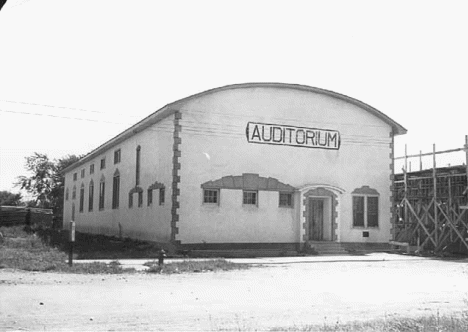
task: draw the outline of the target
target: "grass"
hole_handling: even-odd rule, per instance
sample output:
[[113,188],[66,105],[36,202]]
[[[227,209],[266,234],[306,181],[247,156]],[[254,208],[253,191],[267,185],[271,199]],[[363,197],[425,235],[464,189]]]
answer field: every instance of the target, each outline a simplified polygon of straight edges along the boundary
[[210,271],[215,272],[220,271],[239,270],[246,269],[250,266],[247,264],[235,263],[227,261],[224,259],[212,259],[208,260],[186,260],[178,262],[167,263],[161,266],[158,266],[158,261],[153,261],[147,262],[143,265],[149,266],[148,273],[178,274],[179,273],[189,273],[208,272]]
[[114,261],[108,264],[95,262],[91,263],[82,263],[71,266],[67,264],[68,255],[59,249],[50,246],[43,242],[41,237],[28,233],[20,226],[14,227],[0,227],[0,232],[4,235],[3,243],[0,243],[0,268],[11,268],[29,271],[52,271],[76,273],[109,273],[113,274],[129,272],[134,272],[134,269],[123,269],[118,261]]
[[338,322],[332,324],[297,326],[285,328],[274,328],[269,330],[273,332],[362,332],[443,332],[447,331],[454,332],[464,332],[468,331],[468,311],[466,311],[457,316],[447,316],[433,315],[425,317],[412,318],[398,317],[392,317],[383,319],[379,319],[362,322],[356,322],[342,323]]
[[[43,232],[38,232],[39,236],[26,232],[21,225],[14,227],[0,227],[0,231],[4,237],[3,243],[0,243],[0,268],[12,268],[30,271],[52,271],[73,273],[96,274],[100,273],[109,274],[131,273],[136,271],[132,268],[123,268],[119,262],[115,260],[108,264],[100,262],[80,263],[68,266],[67,241],[59,242],[57,247],[48,244],[58,240],[45,236]],[[150,261],[145,264],[149,267],[148,272],[168,274],[198,272],[237,270],[249,268],[247,264],[239,264],[230,262],[223,259],[213,259],[200,261],[184,261],[164,264],[162,268],[158,266],[157,261]],[[136,250],[141,250],[145,254],[152,253],[152,257],[156,257],[158,253],[155,245],[133,240],[122,240],[117,250],[115,246],[107,252],[123,257],[128,253],[126,247],[121,245],[126,244]],[[84,247],[86,243],[97,243],[98,248],[110,242],[115,244],[113,238],[105,237],[100,235],[94,236],[88,235],[81,243],[75,245],[75,252]],[[83,259],[83,255],[78,253],[79,257]]]

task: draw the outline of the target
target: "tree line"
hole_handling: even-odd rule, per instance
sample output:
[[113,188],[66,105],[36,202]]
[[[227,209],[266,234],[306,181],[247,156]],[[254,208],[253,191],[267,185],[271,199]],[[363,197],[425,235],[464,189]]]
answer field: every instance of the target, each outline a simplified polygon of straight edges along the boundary
[[36,153],[26,158],[25,168],[27,172],[27,175],[18,176],[15,186],[27,192],[33,199],[25,202],[21,194],[17,194],[7,191],[0,191],[0,205],[17,206],[21,205],[32,207],[52,209],[55,216],[61,218],[63,211],[64,187],[65,184],[63,170],[67,167],[79,160],[83,156],[70,155],[57,159],[50,159],[46,154]]

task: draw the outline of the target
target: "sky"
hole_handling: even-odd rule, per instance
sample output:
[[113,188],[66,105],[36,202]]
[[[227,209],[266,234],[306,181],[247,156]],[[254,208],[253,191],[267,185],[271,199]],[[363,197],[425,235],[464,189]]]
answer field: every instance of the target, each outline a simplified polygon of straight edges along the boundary
[[[432,151],[433,144],[440,150],[463,147],[468,129],[468,42],[467,1],[215,1],[27,0],[9,0],[0,12],[0,190],[20,191],[13,185],[18,176],[27,174],[24,168],[25,157],[37,152],[46,154],[52,159],[71,154],[85,154],[163,106],[186,96],[224,85],[251,82],[277,82],[301,84],[334,91],[362,101],[376,108],[408,129],[408,133],[395,139],[395,155],[403,155],[406,143],[409,154]],[[440,166],[463,162],[465,157],[463,151],[454,157],[440,155],[437,162]]]

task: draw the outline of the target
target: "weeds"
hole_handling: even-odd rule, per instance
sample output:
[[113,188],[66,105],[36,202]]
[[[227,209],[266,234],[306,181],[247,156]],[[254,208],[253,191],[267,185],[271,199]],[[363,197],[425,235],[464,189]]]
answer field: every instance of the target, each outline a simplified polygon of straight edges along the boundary
[[167,263],[159,267],[157,261],[150,261],[145,263],[144,265],[149,266],[148,273],[154,273],[173,274],[180,273],[201,272],[214,271],[218,271],[239,270],[248,268],[248,264],[242,264],[230,262],[223,259],[213,259],[209,260],[186,260],[178,262]]
[[65,253],[44,243],[41,238],[33,234],[29,234],[23,230],[23,227],[2,227],[0,230],[4,236],[3,242],[0,246],[0,268],[11,268],[29,271],[53,271],[77,273],[87,273],[91,274],[102,273],[110,273],[115,274],[136,271],[133,269],[123,269],[118,261],[114,261],[108,264],[95,262],[91,263],[84,263],[76,264],[70,267],[66,262],[68,257]]

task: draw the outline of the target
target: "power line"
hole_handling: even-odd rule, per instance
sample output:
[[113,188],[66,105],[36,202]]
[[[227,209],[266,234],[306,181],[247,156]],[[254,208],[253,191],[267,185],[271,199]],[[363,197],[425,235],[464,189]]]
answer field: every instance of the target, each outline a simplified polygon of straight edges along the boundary
[[4,102],[34,106],[53,108],[69,110],[92,113],[103,114],[108,114],[124,116],[129,117],[139,117],[137,116],[118,113],[114,113],[99,111],[90,110],[79,108],[72,107],[60,106],[45,104],[34,103],[30,102],[16,101],[10,100],[0,99],[0,101]]
[[[208,136],[223,137],[239,138],[245,136],[244,132],[232,131],[225,128],[215,128],[204,126],[199,126],[196,122],[192,122],[196,126],[182,126],[182,132],[186,132],[189,134]],[[129,123],[116,122],[101,120],[83,118],[62,116],[48,114],[13,111],[4,110],[0,109],[0,112],[28,115],[40,116],[44,116],[63,119],[75,120],[99,123],[130,125]],[[356,138],[349,137],[351,138],[346,140],[345,144],[359,144],[369,146],[387,146],[391,141],[384,141],[376,139],[370,140],[359,140],[356,136]],[[173,128],[169,126],[165,126],[157,129],[147,128],[148,129],[155,132],[166,132],[171,133],[173,132]],[[213,123],[216,125],[225,125],[218,123]]]

